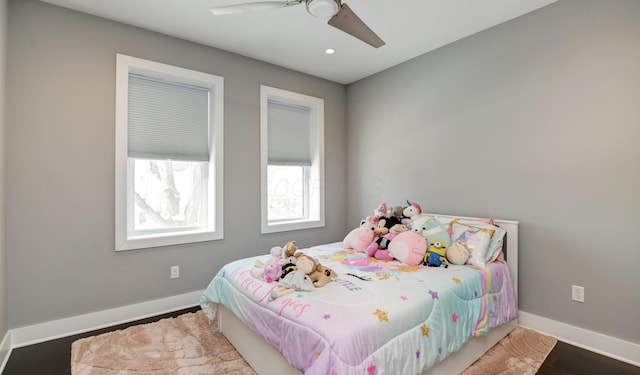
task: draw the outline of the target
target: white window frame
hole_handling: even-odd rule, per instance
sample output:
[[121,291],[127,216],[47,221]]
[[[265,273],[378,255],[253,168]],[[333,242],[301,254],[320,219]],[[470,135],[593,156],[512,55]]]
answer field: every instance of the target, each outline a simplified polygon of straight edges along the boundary
[[[173,245],[223,239],[223,106],[224,78],[218,76],[124,55],[116,54],[116,84],[115,165],[115,250],[120,251]],[[128,185],[130,178],[128,163],[128,91],[129,73],[136,73],[158,78],[164,78],[176,82],[208,88],[210,92],[209,139],[210,148],[208,178],[208,227],[204,229],[175,231],[175,229],[141,235],[129,234],[128,225],[130,218],[128,207]]]
[[[260,127],[261,149],[261,234],[325,227],[325,204],[324,161],[324,103],[323,99],[263,85],[260,85]],[[301,219],[272,221],[268,221],[268,177],[267,173],[268,163],[268,102],[272,98],[280,102],[310,108],[311,123],[310,136],[312,144],[310,156],[311,165],[305,168],[305,173],[308,177],[305,186],[305,192],[308,199],[304,204],[308,214],[306,218]]]

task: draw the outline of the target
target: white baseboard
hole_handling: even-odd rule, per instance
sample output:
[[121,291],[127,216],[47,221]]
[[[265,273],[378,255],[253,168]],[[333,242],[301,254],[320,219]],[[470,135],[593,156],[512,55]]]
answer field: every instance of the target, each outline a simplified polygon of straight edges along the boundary
[[569,344],[631,364],[635,366],[640,366],[640,344],[627,341],[567,324],[522,311],[519,311],[519,318],[520,325],[556,337],[560,340]]
[[12,348],[16,348],[68,336],[142,319],[198,305],[202,290],[126,306],[116,308],[33,325],[10,330],[10,343]]
[[0,344],[0,374],[3,373],[5,367],[7,363],[10,356],[12,350],[11,343],[11,331],[8,331]]

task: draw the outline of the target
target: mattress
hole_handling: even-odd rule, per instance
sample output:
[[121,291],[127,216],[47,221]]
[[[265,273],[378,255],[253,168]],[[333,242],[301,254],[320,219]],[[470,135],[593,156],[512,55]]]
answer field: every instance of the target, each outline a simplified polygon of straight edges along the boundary
[[216,305],[221,303],[273,347],[295,368],[306,374],[418,374],[460,349],[471,337],[484,335],[491,329],[517,318],[517,304],[507,265],[504,261],[493,262],[482,268],[467,265],[438,268],[405,265],[397,261],[378,261],[363,254],[343,249],[341,242],[302,250],[337,273],[336,279],[322,287],[309,291],[295,292],[272,300],[268,297],[278,285],[254,278],[251,274],[258,260],[265,262],[269,255],[238,260],[225,265],[212,280],[200,299],[204,311],[213,319]]

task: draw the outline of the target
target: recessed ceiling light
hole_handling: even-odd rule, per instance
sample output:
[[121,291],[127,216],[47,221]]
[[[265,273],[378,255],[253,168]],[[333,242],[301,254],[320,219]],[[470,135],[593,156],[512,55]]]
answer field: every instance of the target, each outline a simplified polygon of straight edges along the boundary
[[325,51],[326,54],[333,54],[337,51],[333,48],[327,48]]

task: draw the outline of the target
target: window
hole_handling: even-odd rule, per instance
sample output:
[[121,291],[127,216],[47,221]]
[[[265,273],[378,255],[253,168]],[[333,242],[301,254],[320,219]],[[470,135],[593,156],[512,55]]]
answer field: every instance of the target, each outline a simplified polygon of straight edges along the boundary
[[324,99],[317,98],[261,85],[261,170],[262,208],[261,212],[262,233],[267,233],[319,227],[324,227],[324,144],[323,140],[324,128]]
[[222,217],[223,115],[223,78],[212,75],[118,54],[116,64],[116,218],[116,251],[221,239],[223,235]]

